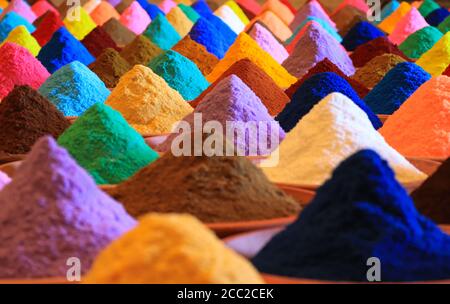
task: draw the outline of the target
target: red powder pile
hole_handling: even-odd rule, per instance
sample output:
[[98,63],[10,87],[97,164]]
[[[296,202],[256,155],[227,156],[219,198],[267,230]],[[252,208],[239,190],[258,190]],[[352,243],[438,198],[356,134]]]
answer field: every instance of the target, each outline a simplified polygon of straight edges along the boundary
[[261,13],[261,7],[257,1],[255,0],[236,0],[237,4],[238,4],[249,19],[252,19]]
[[93,56],[97,57],[107,48],[112,48],[118,51],[121,50],[112,39],[106,31],[102,28],[98,26],[85,37],[82,41],[83,44],[89,51]]
[[356,80],[352,79],[343,73],[336,65],[332,63],[329,59],[325,58],[325,59],[321,61],[311,68],[306,75],[305,75],[294,84],[289,87],[285,92],[291,99],[292,96],[303,83],[306,80],[312,76],[319,73],[329,72],[333,72],[343,78],[348,82],[361,98],[363,98],[369,93],[369,89],[362,84]]
[[409,62],[408,56],[404,55],[402,51],[398,49],[398,47],[390,42],[386,37],[379,37],[357,47],[353,52],[350,57],[353,62],[355,67],[362,67],[373,58],[377,56],[382,55],[386,53],[390,53],[395,54],[403,58]]
[[33,36],[41,46],[45,45],[49,41],[55,31],[56,32],[60,27],[64,26],[58,14],[52,11],[48,11],[34,22],[35,27],[36,25],[36,30],[32,34]]
[[450,64],[443,73],[443,75],[450,76]]

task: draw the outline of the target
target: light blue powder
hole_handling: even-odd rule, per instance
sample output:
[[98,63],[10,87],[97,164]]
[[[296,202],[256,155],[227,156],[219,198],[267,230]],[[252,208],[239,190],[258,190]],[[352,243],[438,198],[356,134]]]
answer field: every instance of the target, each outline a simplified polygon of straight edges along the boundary
[[35,27],[24,18],[18,14],[14,12],[8,12],[0,21],[0,41],[4,41],[7,37],[10,32],[15,28],[21,25],[25,26],[30,33],[34,32],[35,31]]
[[291,42],[297,35],[306,24],[311,21],[314,21],[318,23],[332,36],[339,42],[342,42],[342,37],[337,33],[335,29],[331,27],[329,23],[323,19],[312,16],[308,16],[295,30],[292,36],[287,40],[286,39],[285,45],[287,45],[291,43]]
[[177,42],[181,40],[180,36],[174,28],[169,22],[165,16],[159,14],[150,24],[145,31],[144,35],[148,38],[154,43],[164,50],[168,50],[172,48]]

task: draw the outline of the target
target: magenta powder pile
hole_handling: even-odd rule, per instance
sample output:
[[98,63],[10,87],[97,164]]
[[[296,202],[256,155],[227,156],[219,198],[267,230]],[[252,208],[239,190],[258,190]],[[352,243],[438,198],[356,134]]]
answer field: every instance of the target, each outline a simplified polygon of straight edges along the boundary
[[78,166],[65,149],[59,147],[51,137],[43,137],[35,145],[15,174],[14,179],[0,191],[0,222],[2,229],[0,236],[0,278],[20,278],[65,277],[68,269],[66,262],[69,257],[80,258],[82,274],[88,270],[96,255],[112,241],[133,227],[136,222],[126,212],[122,206],[97,188],[95,183],[88,173]]

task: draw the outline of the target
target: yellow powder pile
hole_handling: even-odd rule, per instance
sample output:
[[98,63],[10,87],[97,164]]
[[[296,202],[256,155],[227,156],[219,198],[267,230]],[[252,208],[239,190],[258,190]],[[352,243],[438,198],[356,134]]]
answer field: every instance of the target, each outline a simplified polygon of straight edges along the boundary
[[285,89],[297,81],[297,78],[288,73],[286,69],[279,64],[273,57],[266,52],[246,33],[240,33],[235,41],[229,49],[222,60],[220,60],[211,73],[207,76],[207,80],[211,83],[213,83],[228,69],[236,62],[242,59],[248,58],[250,60],[260,68],[268,75],[270,76],[279,87]]
[[156,74],[149,68],[142,65],[136,65],[120,78],[119,82],[106,101],[106,104],[120,112],[130,125],[140,133],[148,135],[155,135],[168,133],[172,130],[173,124],[180,120],[193,111],[192,107],[185,101],[179,93],[171,88],[165,81],[165,80]]
[[183,37],[187,35],[191,29],[193,25],[192,21],[188,18],[178,6],[173,7],[166,16],[167,19],[175,29],[181,37]]
[[[76,38],[79,40],[81,40],[96,27],[96,24],[85,10],[84,8],[80,7],[78,11],[80,16],[71,16],[67,15],[63,22],[68,31]],[[79,17],[78,19],[75,17]]]
[[282,41],[285,41],[292,36],[292,32],[288,26],[276,15],[271,11],[266,11],[259,16],[255,17],[252,21],[247,27],[248,30],[256,21],[263,23],[276,37]]
[[111,4],[105,1],[101,1],[101,3],[95,7],[95,8],[90,14],[90,15],[93,20],[98,26],[102,26],[105,23],[111,18],[120,19],[120,15],[119,14]]
[[278,0],[269,0],[265,2],[265,3],[262,7],[262,12],[267,11],[271,11],[275,13],[286,25],[289,25],[294,19],[294,15],[288,7],[284,4]]
[[249,23],[249,19],[248,18],[236,2],[232,0],[229,0],[224,4],[231,8],[236,15],[237,15],[244,25],[246,25]]
[[437,76],[441,75],[450,64],[450,32],[447,32],[435,45],[421,56],[416,62],[416,63],[433,76]]
[[395,28],[396,25],[402,18],[404,16],[410,11],[411,7],[411,5],[407,2],[401,2],[400,6],[389,16],[382,21],[378,26],[379,28],[389,34],[391,34]]
[[28,31],[26,27],[21,25],[12,30],[7,37],[0,46],[7,42],[9,42],[17,44],[29,50],[32,55],[36,57],[39,52],[41,48],[39,44],[35,39]]
[[146,284],[248,284],[264,283],[262,279],[251,263],[227,247],[207,228],[197,219],[189,215],[169,214],[165,215],[152,213],[141,218],[137,226],[104,249],[95,260],[93,266],[83,282],[88,283],[113,284],[125,283]]

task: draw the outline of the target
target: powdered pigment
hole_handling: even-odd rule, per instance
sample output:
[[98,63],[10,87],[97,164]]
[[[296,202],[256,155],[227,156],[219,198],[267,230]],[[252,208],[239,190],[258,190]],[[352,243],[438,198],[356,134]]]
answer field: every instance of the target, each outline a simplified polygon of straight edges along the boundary
[[257,23],[256,21],[248,32],[249,36],[255,40],[261,48],[272,56],[277,62],[281,64],[289,55],[287,51],[284,47],[272,34],[263,24]]
[[11,180],[8,175],[1,171],[0,172],[0,191],[9,183],[10,183]]
[[118,46],[123,46],[128,44],[131,43],[136,36],[133,32],[119,22],[117,19],[112,18],[106,22],[102,27],[110,36],[115,42]]
[[170,10],[166,16],[167,19],[181,37],[183,37],[187,35],[191,29],[193,25],[193,23],[183,12],[177,5]]
[[435,45],[421,56],[416,62],[416,63],[433,76],[438,76],[442,74],[442,73],[450,63],[450,32],[447,32]]
[[430,49],[438,40],[442,38],[442,33],[436,28],[431,26],[427,26],[413,33],[409,36],[399,45],[399,49],[407,56],[412,59],[417,59],[423,54]]
[[389,36],[390,41],[397,45],[401,44],[408,36],[417,31],[423,28],[428,26],[428,24],[416,8],[413,7],[396,25],[393,31]]
[[399,56],[407,60],[409,59],[399,50],[397,46],[393,45],[386,37],[380,37],[370,41],[356,48],[350,57],[354,63],[355,67],[361,67],[365,65],[372,59],[376,57],[387,53],[390,54],[394,54]]
[[2,43],[7,43],[7,42],[16,44],[21,46],[27,49],[33,56],[37,56],[41,48],[37,41],[35,39],[28,31],[25,26],[22,25],[17,27],[10,32],[8,36]]
[[145,29],[144,35],[148,38],[159,47],[164,50],[167,50],[173,47],[181,38],[180,36],[169,22],[164,16],[159,14],[150,24],[146,30]]
[[124,47],[120,54],[124,59],[128,61],[131,66],[138,64],[146,65],[153,59],[163,53],[163,50],[149,40],[149,39],[142,35],[138,35],[131,43]]
[[349,51],[353,51],[359,46],[367,42],[380,37],[384,36],[384,33],[368,22],[362,21],[353,26],[349,31],[343,38],[342,45]]
[[97,27],[87,35],[82,41],[83,44],[93,56],[97,57],[107,48],[113,48],[120,52],[120,49],[109,35],[102,27]]
[[82,40],[88,33],[94,29],[97,25],[92,19],[86,11],[81,7],[79,7],[78,13],[77,17],[71,16],[66,16],[63,21],[64,25],[71,34],[79,40]]
[[102,53],[89,67],[105,84],[107,88],[114,88],[119,81],[120,77],[124,74],[131,69],[131,65],[124,59],[120,55],[116,50],[110,48],[106,48]]
[[36,39],[41,46],[43,46],[50,40],[52,36],[59,28],[63,26],[63,24],[61,20],[57,14],[52,12],[48,12],[42,16],[42,19],[37,28],[32,34],[35,39]]
[[121,15],[120,18],[120,22],[136,34],[139,35],[144,32],[148,25],[150,24],[151,20],[147,13],[137,1],[133,1],[130,6],[129,5]]
[[204,18],[200,18],[194,25],[189,33],[190,38],[196,42],[206,47],[206,49],[220,59],[223,57],[228,49],[228,44],[222,34],[216,30],[212,24]]

